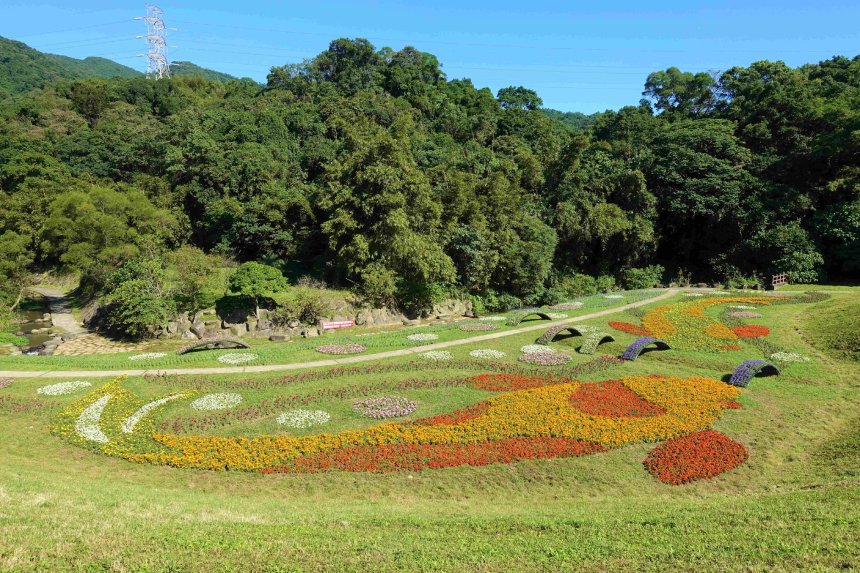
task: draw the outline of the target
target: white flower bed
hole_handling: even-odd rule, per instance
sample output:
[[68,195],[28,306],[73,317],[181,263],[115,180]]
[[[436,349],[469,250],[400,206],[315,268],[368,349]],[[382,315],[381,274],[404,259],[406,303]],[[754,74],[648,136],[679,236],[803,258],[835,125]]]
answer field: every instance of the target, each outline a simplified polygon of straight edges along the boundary
[[418,355],[425,359],[436,362],[449,361],[453,359],[453,357],[451,353],[447,351],[428,351],[430,352],[425,352]]
[[70,381],[41,387],[37,389],[37,393],[42,395],[55,396],[69,394],[79,389],[92,386],[91,382],[83,381]]
[[488,316],[484,317],[480,317],[478,320],[482,321],[495,322],[501,322],[506,320],[506,316]]
[[91,441],[104,444],[109,442],[109,438],[102,432],[99,426],[100,419],[109,400],[111,395],[107,394],[95,401],[82,412],[76,421],[75,426],[75,430],[78,435],[83,438]]
[[699,297],[703,296],[703,293],[694,293],[688,292],[683,294],[685,295],[683,296],[692,297]]
[[163,352],[152,352],[150,353],[144,353],[136,355],[130,356],[128,360],[134,361],[163,358],[167,354]]
[[777,352],[770,355],[770,358],[777,361],[786,362],[809,362],[810,358],[801,354],[793,352]]
[[190,405],[194,410],[221,410],[230,408],[239,404],[242,400],[241,395],[233,393],[215,393],[205,395],[193,401]]
[[567,315],[563,313],[546,313],[549,318],[550,316],[550,319],[557,320],[567,318]]
[[327,423],[331,417],[328,412],[321,410],[315,410],[295,409],[280,414],[276,419],[278,424],[294,428],[306,428]]
[[521,347],[520,351],[524,354],[546,353],[550,353],[555,352],[555,349],[545,345],[537,344],[529,344]]
[[473,358],[484,359],[496,359],[505,357],[506,353],[498,350],[490,349],[477,349],[469,352],[469,356]]
[[257,354],[249,353],[229,353],[218,357],[218,361],[222,363],[236,365],[245,363],[256,360],[259,356]]
[[727,295],[731,293],[727,291],[715,290],[717,291],[712,291],[711,295],[712,294],[719,295]]
[[424,342],[436,340],[439,338],[439,335],[431,333],[419,333],[415,334],[409,335],[407,337],[408,340],[413,341]]
[[733,306],[729,306],[729,308],[741,310],[753,310],[757,308],[758,307],[747,305],[731,305]]
[[615,294],[607,294],[609,295],[604,295],[604,298],[609,299],[623,299],[624,297],[623,295]]
[[127,434],[132,433],[137,424],[142,420],[144,416],[154,409],[170,401],[174,400],[183,396],[183,394],[177,394],[150,402],[146,404],[124,420],[121,426],[122,431]]

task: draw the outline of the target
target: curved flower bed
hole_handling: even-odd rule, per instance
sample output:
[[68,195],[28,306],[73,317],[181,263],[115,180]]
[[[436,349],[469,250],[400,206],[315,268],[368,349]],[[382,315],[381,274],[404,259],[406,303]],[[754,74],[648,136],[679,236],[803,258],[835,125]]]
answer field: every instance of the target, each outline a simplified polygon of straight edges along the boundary
[[668,350],[670,347],[666,342],[656,338],[650,337],[642,337],[633,342],[621,355],[621,359],[628,361],[635,361],[647,346],[653,344],[657,349],[664,350]]
[[560,352],[543,352],[539,353],[530,353],[524,354],[519,357],[520,361],[532,364],[544,366],[553,366],[563,364],[571,360],[571,356]]
[[728,383],[733,386],[742,387],[747,387],[752,378],[760,374],[769,375],[779,375],[779,369],[772,363],[762,360],[746,360],[739,366],[732,375]]
[[78,436],[84,439],[101,444],[105,444],[109,442],[108,436],[104,434],[99,425],[100,421],[108,402],[112,396],[107,393],[85,408],[75,422],[75,430]]
[[480,321],[495,322],[503,322],[508,319],[504,316],[489,316],[485,317],[481,317],[477,319]]
[[190,403],[191,409],[208,411],[215,410],[224,410],[235,406],[241,403],[242,399],[241,395],[233,393],[213,393],[202,396]]
[[37,393],[42,395],[55,396],[69,394],[83,388],[91,387],[92,383],[85,381],[70,381],[41,387],[37,389]]
[[506,323],[509,326],[517,326],[525,319],[532,316],[535,316],[542,320],[553,320],[548,313],[531,309],[526,309],[510,315]]
[[611,321],[607,324],[612,328],[619,331],[638,336],[648,336],[649,332],[644,327],[626,322]]
[[167,354],[163,352],[151,352],[149,353],[145,353],[134,355],[129,357],[129,360],[134,361],[153,359],[157,359],[165,357]]
[[708,429],[671,439],[653,449],[643,463],[648,472],[665,484],[678,485],[705,478],[709,478],[740,466],[748,459],[748,451],[745,446],[716,431]]
[[604,295],[604,298],[608,299],[617,300],[622,299],[625,297],[623,295],[615,294],[607,294],[609,295]]
[[583,343],[577,351],[582,354],[593,354],[597,349],[597,347],[606,342],[614,342],[614,337],[604,332],[599,332],[594,331],[585,333]]
[[480,402],[475,404],[446,413],[417,420],[412,423],[416,425],[429,426],[451,426],[463,423],[480,417],[486,415],[489,409],[489,404],[486,402]]
[[217,361],[221,363],[235,365],[241,364],[253,361],[258,358],[258,354],[248,353],[227,353],[217,358]]
[[379,397],[364,399],[353,404],[353,411],[365,417],[376,419],[385,419],[406,416],[414,412],[417,408],[417,403],[405,397],[399,396],[384,396]]
[[316,352],[333,355],[341,355],[356,354],[364,352],[366,349],[365,345],[353,343],[349,344],[328,344],[315,347]]
[[321,410],[294,409],[281,414],[276,418],[276,422],[281,425],[293,428],[302,429],[327,423],[331,417],[328,412]]
[[474,331],[489,331],[496,330],[499,328],[497,325],[490,323],[482,323],[479,322],[475,323],[467,323],[459,325],[460,330],[469,332]]
[[643,397],[627,387],[621,382],[616,379],[602,382],[582,385],[578,390],[571,395],[570,400],[572,405],[585,413],[597,416],[614,417],[648,417],[661,415],[666,413],[665,408],[647,401]]
[[506,353],[502,351],[491,349],[477,349],[469,352],[469,356],[473,358],[482,359],[495,359],[504,358],[506,355]]
[[411,341],[422,342],[433,341],[439,338],[439,334],[427,333],[417,333],[406,336],[406,338]]
[[452,360],[453,356],[450,352],[446,351],[429,351],[419,354],[423,359],[428,360],[435,362],[444,362]]
[[739,338],[756,338],[766,336],[770,333],[768,327],[761,325],[742,325],[740,326],[736,326],[731,329]]
[[776,361],[789,363],[808,362],[812,359],[808,357],[795,352],[776,352],[769,355],[771,359]]
[[540,344],[529,344],[521,347],[520,350],[523,354],[544,353],[552,353],[556,350],[546,345]]

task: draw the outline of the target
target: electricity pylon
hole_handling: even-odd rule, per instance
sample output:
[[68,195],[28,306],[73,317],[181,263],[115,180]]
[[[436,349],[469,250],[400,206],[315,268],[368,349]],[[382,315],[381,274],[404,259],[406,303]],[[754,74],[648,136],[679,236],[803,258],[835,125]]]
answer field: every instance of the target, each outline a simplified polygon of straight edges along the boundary
[[133,18],[137,20],[143,20],[147,27],[146,35],[136,37],[146,40],[148,47],[147,54],[139,56],[147,58],[147,77],[158,79],[169,76],[169,62],[167,54],[166,29],[163,18],[163,12],[158,6],[146,4],[146,16]]

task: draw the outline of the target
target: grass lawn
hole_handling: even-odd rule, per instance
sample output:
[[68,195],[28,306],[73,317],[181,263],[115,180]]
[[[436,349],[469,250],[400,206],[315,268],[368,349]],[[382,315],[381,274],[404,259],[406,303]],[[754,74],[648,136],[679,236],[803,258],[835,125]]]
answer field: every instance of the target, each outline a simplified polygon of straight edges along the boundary
[[[860,367],[826,342],[824,316],[835,322],[860,306],[860,293],[835,293],[827,301],[761,307],[762,317],[744,322],[769,326],[768,343],[811,359],[787,366],[779,377],[756,378],[737,398],[743,408],[725,411],[712,427],[748,447],[749,461],[732,471],[682,486],[666,486],[643,469],[642,461],[654,444],[638,443],[583,457],[378,474],[342,472],[266,475],[251,472],[191,470],[133,463],[72,444],[50,432],[51,421],[88,391],[55,397],[36,395],[36,388],[68,379],[17,379],[0,393],[0,571],[633,571],[850,571],[860,569],[860,507]],[[145,401],[183,390],[239,393],[248,414],[233,418],[190,408],[191,397],[166,404],[154,417],[180,435],[251,436],[289,433],[300,437],[320,430],[287,430],[274,421],[279,410],[266,407],[279,397],[332,413],[326,432],[365,428],[377,423],[352,412],[351,403],[366,395],[398,394],[411,398],[420,406],[409,420],[442,413],[486,399],[489,392],[458,384],[410,388],[406,382],[460,379],[484,371],[467,353],[486,347],[507,353],[497,361],[517,368],[520,346],[534,342],[539,331],[450,348],[454,362],[436,364],[411,358],[413,365],[377,370],[363,366],[334,375],[247,374],[129,378],[122,385]],[[676,350],[644,353],[638,360],[577,377],[584,382],[651,374],[724,378],[745,358],[763,358],[761,346],[742,341],[740,351],[717,353]],[[637,337],[610,329],[607,320],[640,323],[641,309],[585,323],[611,333],[617,341],[600,346],[596,354],[617,355]],[[571,354],[572,362],[544,370],[562,374],[596,358],[578,354],[576,337],[550,344]],[[407,365],[411,359],[401,358],[381,362]],[[127,357],[113,357],[112,365],[129,363]],[[108,381],[92,379],[95,389]]]

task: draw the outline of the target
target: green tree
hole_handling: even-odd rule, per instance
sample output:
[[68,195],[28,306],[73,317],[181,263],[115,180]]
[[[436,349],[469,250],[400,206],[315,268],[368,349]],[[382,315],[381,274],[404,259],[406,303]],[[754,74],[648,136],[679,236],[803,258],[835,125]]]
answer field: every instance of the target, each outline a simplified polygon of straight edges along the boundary
[[255,315],[259,319],[260,300],[273,295],[286,289],[289,285],[280,270],[268,265],[252,261],[241,264],[229,278],[228,285],[231,292],[249,297],[254,301]]
[[20,301],[24,288],[30,284],[30,274],[29,267],[32,263],[34,258],[29,246],[28,238],[12,231],[5,231],[0,237],[0,299],[10,301],[10,310],[14,310]]
[[220,272],[223,261],[217,257],[208,255],[198,248],[190,246],[184,246],[171,253],[170,258],[172,264],[175,268],[176,278],[176,284],[173,294],[179,310],[190,312],[192,322],[196,321],[197,313],[215,304],[216,300],[224,295],[226,285]]
[[165,287],[166,273],[163,260],[155,258],[143,258],[129,261],[110,274],[105,281],[103,303],[105,320],[109,329],[122,336],[134,339],[144,338],[152,335],[157,328],[164,325],[174,310]]

